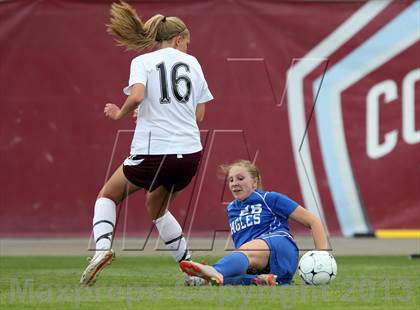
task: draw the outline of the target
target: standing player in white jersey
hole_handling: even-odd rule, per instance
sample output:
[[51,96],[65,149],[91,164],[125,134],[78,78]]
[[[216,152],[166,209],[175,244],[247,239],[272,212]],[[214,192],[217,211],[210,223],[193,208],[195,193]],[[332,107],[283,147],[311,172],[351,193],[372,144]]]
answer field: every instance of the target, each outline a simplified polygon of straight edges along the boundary
[[89,286],[95,282],[100,271],[112,260],[114,253],[111,247],[116,218],[116,207],[124,198],[141,188],[145,189],[147,193],[145,205],[155,224],[162,239],[173,256],[179,262],[191,258],[180,225],[167,209],[169,204],[181,190],[187,186],[196,173],[201,156],[202,147],[197,122],[203,120],[205,109],[205,103],[213,99],[209,90],[200,65],[196,58],[186,53],[190,38],[189,31],[181,19],[174,17],[165,17],[158,14],[143,23],[130,5],[123,2],[111,6],[111,20],[107,28],[108,32],[113,35],[119,44],[138,51],[148,48],[156,50],[136,57],[132,60],[128,87],[124,87],[124,93],[128,96],[121,108],[111,103],[105,104],[104,114],[112,120],[119,120],[132,113],[138,108],[137,122],[129,156],[100,190],[95,204],[93,222],[93,233],[96,246],[96,251],[80,280],[82,285]]

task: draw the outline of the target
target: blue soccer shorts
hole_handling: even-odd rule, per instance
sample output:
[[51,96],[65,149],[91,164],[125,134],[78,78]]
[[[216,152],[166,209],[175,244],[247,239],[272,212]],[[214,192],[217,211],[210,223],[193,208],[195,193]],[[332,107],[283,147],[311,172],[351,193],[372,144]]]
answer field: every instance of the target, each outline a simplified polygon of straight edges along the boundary
[[270,250],[269,261],[269,272],[278,276],[277,281],[280,285],[285,284],[290,284],[295,274],[298,262],[299,255],[299,251],[294,241],[290,235],[282,232],[276,232],[272,233],[263,235],[258,238],[264,240],[268,246]]

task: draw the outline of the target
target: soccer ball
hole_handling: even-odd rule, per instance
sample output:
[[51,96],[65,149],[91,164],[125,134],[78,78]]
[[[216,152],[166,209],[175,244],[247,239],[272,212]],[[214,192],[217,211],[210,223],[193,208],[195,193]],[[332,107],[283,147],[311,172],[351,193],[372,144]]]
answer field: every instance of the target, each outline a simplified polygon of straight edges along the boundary
[[335,279],[337,272],[337,266],[336,262],[334,258],[331,254],[326,251],[309,251],[304,254],[299,261],[298,270],[299,275],[306,284],[313,285],[321,285],[328,284]]

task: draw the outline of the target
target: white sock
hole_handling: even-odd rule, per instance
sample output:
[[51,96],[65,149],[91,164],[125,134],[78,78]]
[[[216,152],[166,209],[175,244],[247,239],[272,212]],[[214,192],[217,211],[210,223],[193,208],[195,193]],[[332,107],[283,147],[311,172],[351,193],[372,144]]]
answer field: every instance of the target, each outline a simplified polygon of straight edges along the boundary
[[113,200],[106,198],[102,197],[97,199],[95,205],[93,221],[93,228],[94,240],[96,244],[96,251],[106,250],[111,248],[112,238],[116,220],[116,205]]
[[170,250],[171,255],[173,256],[175,260],[179,262],[183,260],[191,259],[191,256],[187,248],[186,240],[183,236],[181,227],[177,221],[169,211],[161,217],[153,221],[158,229],[161,239],[165,242],[166,248]]

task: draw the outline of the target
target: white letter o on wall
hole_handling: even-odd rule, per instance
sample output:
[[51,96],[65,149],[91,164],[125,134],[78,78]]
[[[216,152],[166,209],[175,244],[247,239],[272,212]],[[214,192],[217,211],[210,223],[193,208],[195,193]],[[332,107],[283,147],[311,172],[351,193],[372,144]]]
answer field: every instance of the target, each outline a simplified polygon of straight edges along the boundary
[[415,144],[420,142],[420,130],[416,131],[415,126],[415,83],[420,80],[420,69],[418,68],[411,71],[407,74],[403,80],[402,85],[402,123],[403,125],[402,130],[402,134],[404,141],[408,144]]

